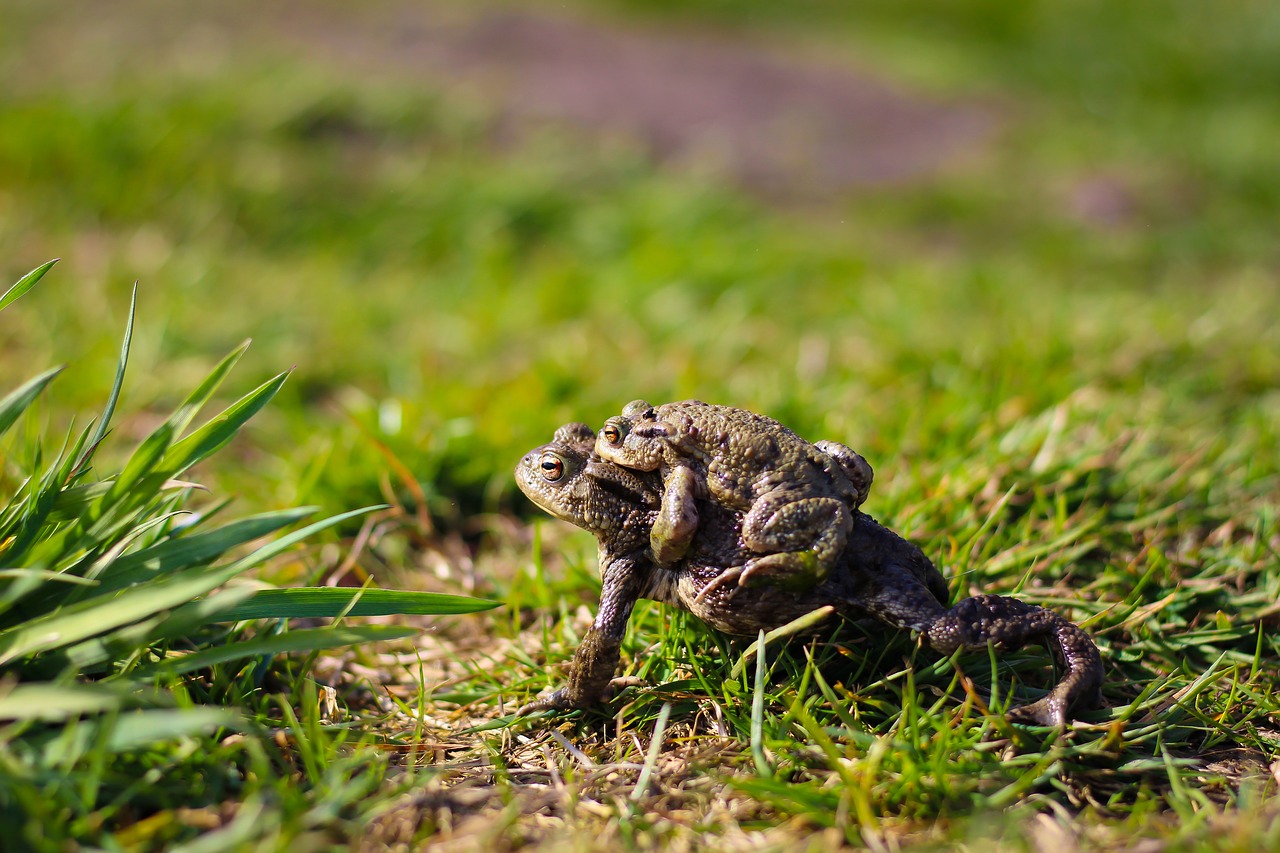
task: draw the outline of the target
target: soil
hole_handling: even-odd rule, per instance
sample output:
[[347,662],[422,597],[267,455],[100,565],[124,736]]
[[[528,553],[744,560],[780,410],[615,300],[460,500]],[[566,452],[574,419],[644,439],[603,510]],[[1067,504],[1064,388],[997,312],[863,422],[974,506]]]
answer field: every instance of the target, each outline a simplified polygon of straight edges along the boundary
[[[354,73],[420,81],[425,88],[474,99],[495,115],[501,138],[518,140],[550,124],[581,135],[582,144],[637,143],[663,163],[708,173],[784,198],[823,198],[872,187],[924,181],[982,149],[997,122],[991,105],[931,98],[890,81],[844,53],[818,56],[760,34],[605,22],[526,2],[519,6],[456,2],[423,4],[399,0],[354,4],[333,2],[174,4],[142,0],[111,3],[68,4],[55,16],[33,54],[108,65],[111,54],[142,63],[161,75],[217,55],[213,62],[283,51]],[[72,74],[99,73],[99,66],[65,69]],[[54,70],[46,62],[39,71],[47,83]]]
[[745,35],[606,24],[546,11],[500,9],[450,16],[404,3],[381,7],[381,14],[347,22],[309,12],[291,31],[293,38],[344,62],[389,67],[420,74],[429,85],[459,86],[487,100],[502,117],[502,126],[517,136],[550,121],[604,136],[637,139],[662,161],[712,170],[743,184],[783,195],[825,195],[863,187],[912,181],[931,175],[981,145],[994,125],[993,111],[977,104],[940,101],[907,91],[853,64],[819,60]]

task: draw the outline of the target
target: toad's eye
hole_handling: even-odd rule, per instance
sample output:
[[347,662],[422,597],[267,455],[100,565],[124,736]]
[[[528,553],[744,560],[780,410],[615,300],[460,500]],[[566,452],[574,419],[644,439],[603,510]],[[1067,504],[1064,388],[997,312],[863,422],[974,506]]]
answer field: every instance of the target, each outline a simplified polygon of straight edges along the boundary
[[540,465],[544,478],[549,482],[555,482],[561,479],[564,473],[564,463],[557,455],[550,453],[546,453],[541,457]]
[[602,429],[601,434],[610,445],[618,445],[622,440],[622,432],[615,424],[606,424]]

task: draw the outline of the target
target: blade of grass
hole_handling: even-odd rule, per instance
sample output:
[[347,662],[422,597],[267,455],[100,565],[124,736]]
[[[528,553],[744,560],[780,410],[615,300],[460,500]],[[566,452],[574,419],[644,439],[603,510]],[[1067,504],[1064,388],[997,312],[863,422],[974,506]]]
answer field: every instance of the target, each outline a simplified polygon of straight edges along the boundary
[[166,421],[173,426],[175,435],[181,434],[189,425],[199,411],[208,401],[247,349],[251,341],[246,340],[225,357]]
[[90,713],[99,713],[119,707],[122,698],[114,693],[90,686],[74,685],[59,685],[35,683],[17,685],[0,697],[0,720],[29,720],[52,721]]
[[28,577],[36,578],[41,581],[46,581],[58,583],[67,583],[75,585],[96,586],[95,581],[71,575],[46,570],[19,568],[0,569],[0,579],[10,579]]
[[245,571],[283,552],[305,538],[342,521],[384,507],[376,506],[358,509],[327,518],[271,542],[231,565],[212,569],[195,568],[153,583],[136,586],[109,598],[91,598],[42,617],[32,619],[0,632],[0,667],[26,654],[62,648],[141,620],[160,611],[176,607],[204,595]]
[[138,678],[148,678],[162,674],[176,675],[215,665],[258,656],[311,651],[348,645],[396,640],[417,635],[421,631],[413,627],[376,625],[372,626],[345,626],[305,629],[232,643],[170,658],[137,670],[132,674]]
[[[250,599],[222,615],[224,622],[250,619],[355,616],[376,616],[396,614],[435,615],[473,613],[501,606],[501,602],[451,594],[371,588],[360,590],[326,587],[304,587],[258,590]],[[358,599],[353,606],[348,606],[358,594]]]
[[146,549],[120,557],[99,576],[102,591],[112,591],[154,577],[166,574],[175,569],[211,562],[230,550],[253,540],[270,534],[315,513],[316,507],[301,507],[257,515],[235,521],[211,531],[187,535],[163,541]]
[[149,744],[191,735],[219,728],[237,728],[242,722],[241,716],[230,709],[211,707],[194,707],[190,708],[142,710],[121,714],[116,720],[108,740],[108,747],[111,752],[121,752]]
[[755,678],[752,702],[750,732],[750,744],[752,756],[759,775],[767,778],[772,776],[772,770],[768,763],[764,752],[763,735],[764,700],[767,673],[768,669],[764,649],[766,645],[764,631],[760,629],[756,645],[759,649],[756,659]]
[[[176,637],[184,637],[201,627],[213,623],[222,612],[245,600],[253,592],[249,586],[228,586],[172,610],[124,627],[105,636],[92,637],[59,652],[67,665],[80,673],[92,671],[103,664],[135,655],[139,649],[155,646]],[[126,668],[117,672],[121,678],[132,679],[134,673]]]
[[103,634],[190,601],[222,585],[243,571],[245,567],[236,564],[212,569],[197,569],[153,583],[132,588],[107,599],[91,599],[38,618],[26,621],[0,633],[0,667],[26,655],[65,647],[91,637]]
[[28,381],[0,400],[0,435],[4,434],[30,405],[43,390],[64,368],[58,367],[46,371]]
[[136,310],[137,286],[136,281],[131,294],[131,299],[126,326],[116,373],[103,413],[89,442],[82,455],[76,459],[74,470],[82,469],[106,434],[118,400],[126,371],[131,344]]
[[171,446],[165,454],[162,462],[164,469],[175,475],[217,451],[231,440],[241,427],[271,400],[287,380],[290,372],[282,372],[252,391],[185,438]]
[[642,800],[647,793],[651,777],[661,751],[663,738],[671,710],[671,702],[665,702],[660,709],[649,747],[646,754],[646,759],[635,787],[631,795],[631,800],[635,802]]
[[283,552],[294,545],[318,532],[360,515],[387,508],[386,504],[360,508],[336,515],[314,523],[270,542],[235,563],[233,567],[243,571],[258,565]]
[[27,293],[44,275],[48,270],[60,260],[55,258],[42,264],[29,272],[21,278],[0,297],[0,311]]
[[835,608],[828,605],[816,609],[780,627],[763,634],[762,638],[754,642],[745,649],[730,671],[730,678],[736,679],[741,675],[748,661],[769,643],[777,639],[793,635],[821,623],[828,618],[835,612]]
[[158,742],[205,733],[218,728],[237,728],[243,723],[239,715],[229,709],[197,706],[179,709],[148,709],[122,713],[112,719],[81,721],[74,731],[68,731],[63,736],[34,739],[33,747],[41,748],[43,762],[56,765],[73,762],[85,755],[95,753],[104,758]]
[[174,425],[166,422],[145,438],[128,460],[107,493],[95,507],[96,512],[90,514],[95,519],[99,517],[123,496],[131,492],[144,477],[152,473],[171,447],[176,434]]

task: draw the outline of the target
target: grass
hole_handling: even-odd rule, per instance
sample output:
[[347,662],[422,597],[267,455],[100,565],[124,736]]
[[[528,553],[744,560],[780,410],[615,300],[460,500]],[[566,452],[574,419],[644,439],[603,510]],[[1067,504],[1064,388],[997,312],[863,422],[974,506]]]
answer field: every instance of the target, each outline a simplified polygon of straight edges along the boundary
[[[855,45],[887,73],[949,95],[991,98],[1007,122],[979,155],[934,180],[817,206],[777,209],[708,180],[664,171],[634,152],[549,133],[508,150],[492,145],[484,105],[391,73],[342,72],[266,38],[229,51],[213,40],[139,52],[99,38],[69,12],[20,3],[0,39],[7,87],[0,122],[0,247],[10,281],[50,256],[64,264],[0,316],[0,387],[16,388],[47,364],[70,362],[10,432],[5,494],[15,494],[40,442],[50,449],[111,396],[133,281],[140,282],[130,378],[97,464],[115,471],[244,336],[255,338],[237,370],[254,387],[297,365],[248,432],[191,475],[257,517],[313,504],[326,516],[388,502],[391,510],[338,523],[323,546],[269,563],[266,580],[295,584],[344,575],[386,587],[474,594],[507,602],[502,611],[445,622],[416,640],[299,658],[276,657],[268,676],[236,665],[175,676],[172,708],[238,706],[240,732],[208,736],[225,716],[165,738],[102,734],[101,716],[75,716],[11,762],[4,817],[78,843],[153,848],[197,838],[210,847],[457,840],[467,846],[624,847],[818,844],[1126,848],[1148,838],[1170,849],[1270,849],[1280,842],[1274,764],[1280,757],[1278,689],[1280,335],[1274,233],[1280,185],[1269,143],[1280,129],[1280,108],[1266,85],[1276,72],[1274,11],[1241,2],[1207,17],[1192,5],[812,4],[784,21],[769,4],[614,4],[619,19],[755,28],[833,58]],[[1043,687],[1050,665],[1043,651],[939,661],[909,640],[845,627],[814,642],[789,641],[740,666],[743,648],[653,604],[639,607],[624,647],[625,673],[648,681],[603,713],[580,713],[551,726],[507,725],[512,708],[562,678],[598,590],[593,543],[535,515],[510,484],[514,461],[568,419],[597,424],[637,395],[656,401],[693,396],[765,410],[808,437],[846,440],[878,471],[869,509],[942,565],[957,595],[999,591],[1051,606],[1090,628],[1105,653],[1108,709],[1065,735],[1010,729],[989,712]],[[1121,188],[1127,213],[1103,222],[1076,209],[1077,193],[1098,179]],[[123,3],[107,32],[144,32]]]
[[[52,849],[96,837],[104,824],[145,817],[122,833],[136,841],[167,843],[189,837],[192,829],[165,817],[164,802],[195,806],[211,795],[203,761],[187,761],[193,753],[223,753],[217,765],[230,790],[254,796],[245,776],[258,772],[220,747],[232,739],[251,744],[263,760],[270,701],[256,695],[276,655],[406,638],[416,630],[402,626],[347,626],[336,621],[324,627],[288,631],[288,619],[471,612],[495,605],[480,599],[407,591],[331,588],[262,588],[234,581],[310,536],[379,507],[353,510],[268,539],[315,509],[280,510],[209,527],[226,505],[186,508],[198,484],[178,478],[221,448],[278,392],[288,374],[279,374],[198,427],[190,427],[246,348],[234,350],[137,448],[118,472],[105,473],[95,464],[122,389],[133,333],[131,311],[112,389],[102,414],[52,452],[36,442],[11,467],[25,474],[0,516],[0,551],[8,568],[0,573],[0,722],[0,762],[6,773],[0,788],[0,823],[11,842],[34,849]],[[62,371],[57,368],[39,374],[0,401],[0,436],[11,429]],[[49,261],[26,274],[0,298],[1,309],[29,292],[54,264]],[[297,732],[301,724],[287,699],[280,702],[280,733]],[[157,786],[174,741],[183,773]],[[294,689],[315,708],[315,684],[297,681]],[[224,705],[255,705],[260,719],[252,722]],[[344,773],[371,773],[369,760],[344,763]],[[341,782],[357,796],[368,786],[344,777]],[[313,805],[305,799],[284,814],[301,814]],[[328,762],[321,756],[312,759],[317,770]]]

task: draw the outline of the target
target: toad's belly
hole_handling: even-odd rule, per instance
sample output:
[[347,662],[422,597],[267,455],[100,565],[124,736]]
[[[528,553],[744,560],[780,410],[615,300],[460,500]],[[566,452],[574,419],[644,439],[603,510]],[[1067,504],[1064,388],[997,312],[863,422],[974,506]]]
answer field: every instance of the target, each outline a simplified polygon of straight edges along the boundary
[[715,629],[731,635],[753,637],[761,630],[771,631],[831,603],[820,596],[798,595],[792,591],[770,587],[740,588],[731,583],[715,589],[699,600],[699,595],[711,578],[684,572],[659,571],[643,597],[689,611]]

